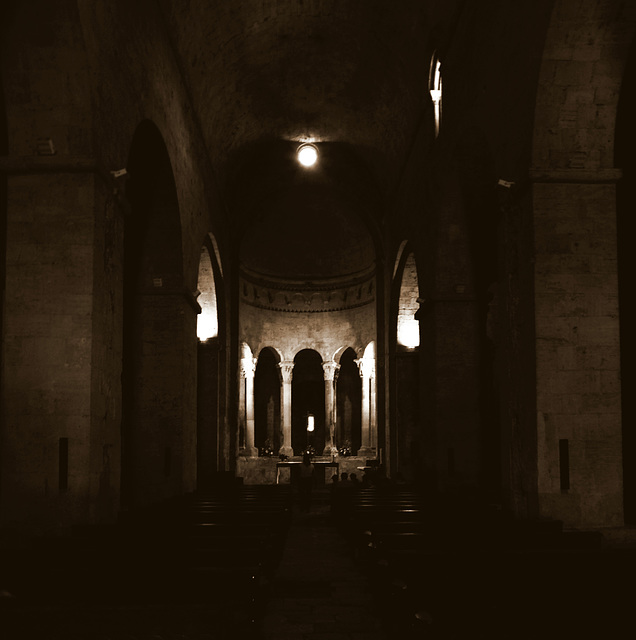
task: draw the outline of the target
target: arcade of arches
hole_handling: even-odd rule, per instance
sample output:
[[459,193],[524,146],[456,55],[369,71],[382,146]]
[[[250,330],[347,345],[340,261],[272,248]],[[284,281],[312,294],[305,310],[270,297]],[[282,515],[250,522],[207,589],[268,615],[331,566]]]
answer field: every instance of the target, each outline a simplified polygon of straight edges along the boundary
[[[628,222],[635,200],[632,114],[636,103],[636,4],[617,0],[540,0],[530,3],[439,1],[384,3],[341,0],[219,3],[105,0],[8,1],[0,9],[0,217],[1,351],[0,525],[27,531],[66,531],[75,524],[115,522],[120,514],[194,491],[231,475],[250,483],[275,483],[280,457],[297,458],[309,447],[349,472],[373,460],[436,496],[462,495],[500,505],[518,518],[556,518],[571,528],[621,528],[636,522],[636,456],[633,303],[628,275],[634,271]],[[314,144],[318,163],[308,168],[295,160],[300,143]]]

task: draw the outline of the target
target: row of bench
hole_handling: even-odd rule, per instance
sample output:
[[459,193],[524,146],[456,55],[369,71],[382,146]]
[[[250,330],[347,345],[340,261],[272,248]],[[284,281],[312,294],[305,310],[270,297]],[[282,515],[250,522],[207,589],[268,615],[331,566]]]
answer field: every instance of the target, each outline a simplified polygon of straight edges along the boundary
[[576,629],[589,630],[593,623],[603,626],[607,619],[599,611],[611,610],[615,620],[620,618],[625,591],[614,587],[626,573],[626,563],[633,568],[636,563],[635,555],[615,554],[603,549],[600,532],[563,531],[562,523],[554,521],[519,522],[500,511],[475,504],[433,503],[430,498],[412,490],[393,487],[385,490],[365,489],[343,494],[334,493],[332,505],[335,519],[347,541],[353,558],[370,579],[376,593],[379,611],[383,611],[387,629],[400,638],[465,638],[501,638],[568,637]]
[[98,610],[102,619],[109,619],[115,627],[134,611],[165,615],[189,610],[193,616],[205,614],[218,637],[231,637],[242,628],[255,628],[263,612],[267,585],[279,562],[290,522],[291,494],[284,486],[277,489],[240,486],[176,499],[124,516],[116,526],[76,526],[70,536],[37,538],[3,558],[0,573],[3,588],[12,595],[1,604],[17,637],[30,637],[25,633],[32,625],[34,611],[42,620],[53,617],[61,624],[67,624],[60,612],[77,617],[79,611]]

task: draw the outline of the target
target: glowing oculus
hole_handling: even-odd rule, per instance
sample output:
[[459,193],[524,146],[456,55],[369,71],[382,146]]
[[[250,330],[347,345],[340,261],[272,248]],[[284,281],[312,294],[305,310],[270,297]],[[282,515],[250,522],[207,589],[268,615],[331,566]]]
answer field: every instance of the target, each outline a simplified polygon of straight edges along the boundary
[[315,165],[317,161],[318,157],[318,152],[316,147],[312,144],[306,143],[297,148],[297,158],[300,164],[306,167],[310,167]]

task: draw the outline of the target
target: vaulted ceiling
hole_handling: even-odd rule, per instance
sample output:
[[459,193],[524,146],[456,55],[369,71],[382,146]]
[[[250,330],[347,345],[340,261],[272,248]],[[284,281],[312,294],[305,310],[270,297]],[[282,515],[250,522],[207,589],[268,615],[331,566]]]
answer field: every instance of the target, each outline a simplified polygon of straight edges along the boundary
[[[431,54],[450,34],[461,0],[402,0],[396,3],[377,0],[267,0],[160,2],[172,42],[188,88],[211,162],[228,202],[236,237],[257,235],[264,246],[281,247],[274,234],[288,220],[284,237],[287,250],[303,246],[303,257],[288,262],[308,271],[308,263],[325,265],[323,276],[333,275],[334,251],[319,256],[323,234],[316,234],[315,220],[329,210],[329,236],[363,233],[339,244],[360,248],[352,254],[367,256],[372,237],[364,237],[364,224],[371,228],[397,184],[418,129],[427,124],[432,112],[428,81]],[[299,141],[314,140],[325,154],[310,175],[294,166],[293,155]],[[262,264],[262,270],[272,273],[278,269],[276,264]],[[343,264],[342,271],[354,270],[363,265]],[[246,250],[254,268],[257,252]],[[314,249],[307,246],[307,238],[315,239]]]

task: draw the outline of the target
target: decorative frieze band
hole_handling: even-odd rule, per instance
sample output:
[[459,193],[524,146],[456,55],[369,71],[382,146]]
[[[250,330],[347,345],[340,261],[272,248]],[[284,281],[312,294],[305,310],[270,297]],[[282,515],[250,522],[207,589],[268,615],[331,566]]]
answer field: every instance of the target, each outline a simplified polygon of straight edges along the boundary
[[275,311],[299,313],[315,313],[339,311],[358,307],[373,303],[375,299],[375,278],[371,277],[363,282],[342,284],[335,284],[330,288],[324,283],[314,287],[309,283],[295,285],[288,283],[280,284],[272,282],[266,285],[249,281],[241,277],[240,285],[241,301],[249,305],[260,308]]

